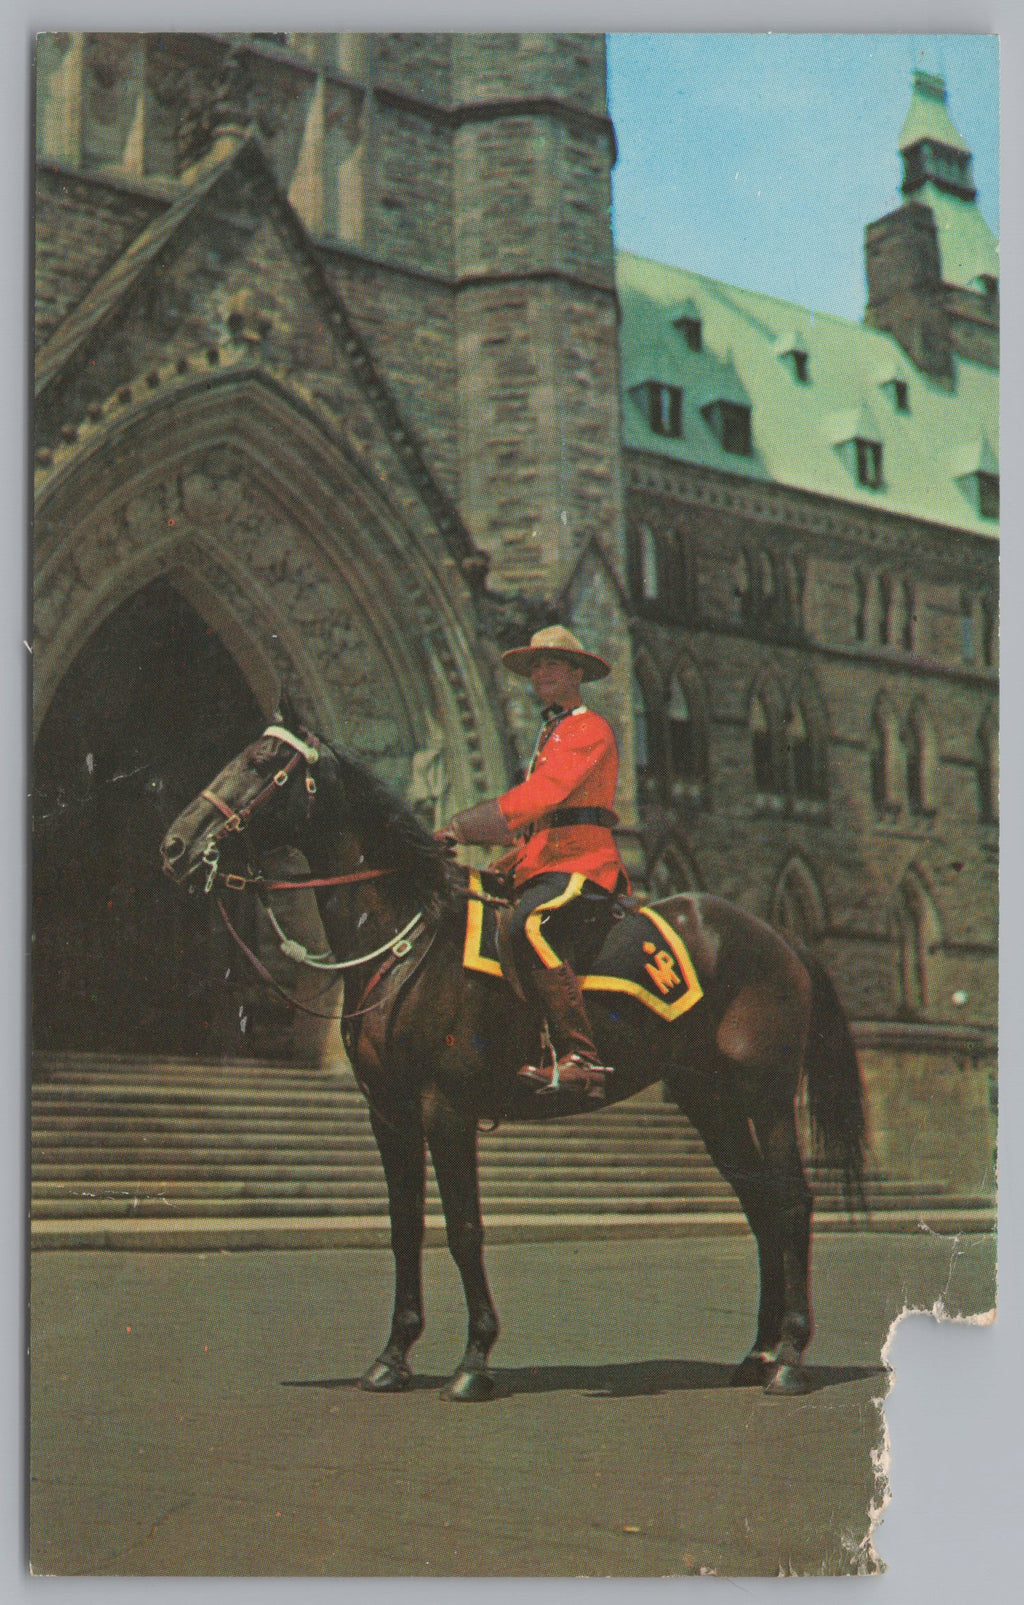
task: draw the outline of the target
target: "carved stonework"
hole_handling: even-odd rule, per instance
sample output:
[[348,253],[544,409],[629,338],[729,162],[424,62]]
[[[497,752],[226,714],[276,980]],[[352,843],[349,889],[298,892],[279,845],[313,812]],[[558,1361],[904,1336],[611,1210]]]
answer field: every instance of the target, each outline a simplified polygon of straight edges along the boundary
[[387,669],[334,572],[318,550],[252,482],[244,458],[229,449],[219,449],[160,482],[148,485],[117,504],[105,506],[69,541],[42,584],[34,607],[37,649],[44,658],[67,626],[73,639],[91,620],[117,576],[130,591],[133,570],[159,556],[169,568],[176,562],[207,580],[228,611],[274,661],[282,676],[296,676],[296,666],[283,638],[291,633],[301,653],[315,666],[322,700],[344,711],[352,729],[372,724],[374,752],[398,759],[410,744],[400,707],[382,705],[388,682]]

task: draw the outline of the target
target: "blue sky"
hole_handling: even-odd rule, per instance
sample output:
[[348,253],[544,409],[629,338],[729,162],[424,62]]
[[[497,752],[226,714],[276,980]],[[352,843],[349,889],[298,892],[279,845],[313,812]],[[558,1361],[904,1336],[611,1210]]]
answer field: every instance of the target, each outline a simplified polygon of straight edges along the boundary
[[864,309],[863,226],[898,205],[901,168],[896,145],[909,103],[914,66],[944,74],[951,116],[972,149],[981,211],[998,234],[998,41],[989,34],[611,34],[608,39],[609,101],[620,150],[612,184],[616,239],[620,247],[810,307],[859,320]]

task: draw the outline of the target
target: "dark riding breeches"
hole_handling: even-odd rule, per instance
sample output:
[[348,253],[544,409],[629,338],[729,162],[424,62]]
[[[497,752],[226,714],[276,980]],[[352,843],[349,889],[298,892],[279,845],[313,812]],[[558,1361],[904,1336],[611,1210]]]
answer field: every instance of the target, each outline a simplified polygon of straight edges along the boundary
[[542,968],[553,969],[565,962],[578,975],[586,974],[596,958],[614,918],[614,895],[578,873],[551,872],[529,881],[518,895],[509,926],[509,938],[519,975],[528,984],[532,974]]

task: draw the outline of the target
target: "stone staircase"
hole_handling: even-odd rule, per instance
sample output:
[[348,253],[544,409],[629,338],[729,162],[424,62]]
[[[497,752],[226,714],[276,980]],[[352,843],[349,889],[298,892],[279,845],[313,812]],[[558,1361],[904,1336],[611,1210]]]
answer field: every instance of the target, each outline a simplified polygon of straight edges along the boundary
[[[350,1074],[256,1063],[201,1064],[194,1061],[48,1052],[35,1057],[32,1094],[32,1242],[35,1247],[225,1248],[229,1247],[375,1245],[389,1241],[384,1178],[363,1101]],[[747,1231],[735,1196],[713,1166],[693,1128],[655,1092],[590,1117],[505,1126],[480,1135],[481,1186],[489,1241]],[[875,1230],[989,1231],[995,1222],[991,1198],[954,1195],[941,1185],[896,1181],[875,1173],[868,1176],[869,1224]],[[845,1214],[835,1177],[812,1170],[817,1230],[865,1227]],[[444,1241],[439,1199],[428,1166],[427,1242]]]

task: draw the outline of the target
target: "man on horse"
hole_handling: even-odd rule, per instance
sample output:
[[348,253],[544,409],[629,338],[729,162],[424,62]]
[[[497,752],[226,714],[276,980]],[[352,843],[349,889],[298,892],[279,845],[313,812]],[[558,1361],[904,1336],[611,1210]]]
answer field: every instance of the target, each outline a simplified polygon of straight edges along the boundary
[[572,632],[557,624],[534,633],[528,646],[504,652],[503,661],[512,673],[528,679],[542,706],[543,723],[525,780],[506,793],[454,816],[438,835],[451,843],[507,846],[520,839],[502,864],[513,874],[514,905],[509,934],[519,976],[545,1015],[556,1058],[554,1065],[525,1065],[518,1074],[545,1094],[566,1090],[595,1105],[604,1102],[606,1077],[612,1072],[598,1054],[578,978],[596,958],[612,921],[616,891],[628,888],[628,879],[611,831],[618,819],[613,810],[618,774],[618,754],[608,721],[582,704],[581,683],[605,677],[611,671],[604,659],[586,651]]

